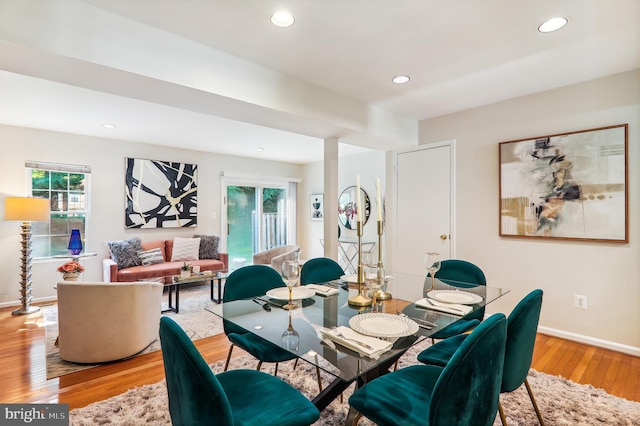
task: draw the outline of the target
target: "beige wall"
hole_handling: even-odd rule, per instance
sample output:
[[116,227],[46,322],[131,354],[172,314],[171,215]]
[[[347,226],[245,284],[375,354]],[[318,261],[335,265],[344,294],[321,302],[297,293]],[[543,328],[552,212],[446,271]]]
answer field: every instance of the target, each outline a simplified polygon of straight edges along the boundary
[[[470,260],[483,268],[490,283],[511,289],[511,293],[490,306],[490,311],[510,311],[514,304],[532,289],[544,289],[543,309],[540,323],[544,330],[566,337],[589,341],[640,355],[640,220],[638,216],[640,201],[637,184],[640,180],[640,139],[638,130],[640,123],[640,69],[610,77],[527,96],[420,122],[420,145],[455,138],[457,146],[456,167],[457,214],[456,227],[457,257]],[[498,142],[594,128],[629,123],[628,145],[629,181],[629,244],[514,239],[498,237]],[[573,307],[575,294],[587,295],[588,310],[578,310]]]
[[[348,156],[340,157],[338,168],[338,197],[347,187],[356,185],[356,175],[360,173],[361,185],[362,189],[366,191],[370,199],[371,205],[371,215],[363,230],[363,241],[377,241],[377,226],[376,179],[380,177],[382,198],[385,194],[385,153],[381,151],[371,151],[365,153]],[[319,239],[323,239],[324,222],[310,221],[309,198],[310,194],[323,193],[323,179],[324,171],[322,162],[316,162],[303,165],[303,181],[301,188],[299,201],[305,202],[299,209],[298,222],[298,239],[303,251],[302,258],[306,259],[325,256]],[[357,234],[355,230],[346,230],[341,224],[341,239],[357,240]],[[334,260],[338,260],[337,253]],[[335,215],[337,215],[337,202]],[[325,199],[325,203],[331,201]]]
[[[91,221],[88,228],[89,240],[87,251],[98,253],[97,257],[83,260],[86,268],[83,278],[87,281],[102,281],[102,259],[107,257],[106,241],[139,236],[142,240],[168,239],[178,236],[191,236],[195,233],[220,235],[221,218],[221,172],[238,174],[291,177],[301,177],[301,166],[295,164],[260,160],[172,148],[155,145],[96,138],[24,128],[0,125],[0,145],[2,152],[0,159],[0,215],[4,216],[4,197],[9,196],[25,196],[29,189],[29,182],[24,165],[26,160],[88,165],[92,166],[91,193]],[[198,227],[192,228],[124,230],[124,157],[179,161],[198,164]],[[0,220],[0,286],[0,306],[19,299],[19,286],[20,246],[19,223]],[[33,272],[33,301],[51,298],[56,294],[53,288],[61,276],[55,271],[61,260],[34,261]]]

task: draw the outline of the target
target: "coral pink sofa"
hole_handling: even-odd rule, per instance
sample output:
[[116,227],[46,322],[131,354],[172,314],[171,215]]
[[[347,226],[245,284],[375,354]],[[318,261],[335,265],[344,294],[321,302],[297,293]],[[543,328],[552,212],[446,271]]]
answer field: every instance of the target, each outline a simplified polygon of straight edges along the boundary
[[[142,242],[142,246],[145,251],[159,247],[166,262],[142,266],[134,266],[118,270],[117,264],[111,258],[103,260],[103,280],[106,282],[130,282],[151,279],[171,275],[180,275],[180,269],[185,262],[181,261],[177,262],[166,261],[171,259],[173,247],[173,240],[156,240],[158,241]],[[219,271],[228,270],[228,253],[219,253],[218,259],[203,259],[187,261],[186,263],[192,266],[199,265],[201,271]]]

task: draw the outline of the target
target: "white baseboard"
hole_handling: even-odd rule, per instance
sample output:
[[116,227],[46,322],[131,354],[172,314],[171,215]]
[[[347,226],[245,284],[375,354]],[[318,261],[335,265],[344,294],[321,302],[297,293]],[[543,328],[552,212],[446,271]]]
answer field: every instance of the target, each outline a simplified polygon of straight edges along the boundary
[[538,329],[539,333],[561,338],[589,345],[603,348],[631,355],[636,356],[640,356],[640,348],[621,344],[614,342],[604,340],[555,329],[539,326]]
[[[13,307],[18,308],[21,306],[21,302],[19,300],[15,300],[13,301],[9,301],[0,303],[0,308]],[[36,299],[32,299],[31,303],[33,304],[36,303],[53,302],[57,301],[57,297],[53,296],[48,296],[50,297],[45,297]]]

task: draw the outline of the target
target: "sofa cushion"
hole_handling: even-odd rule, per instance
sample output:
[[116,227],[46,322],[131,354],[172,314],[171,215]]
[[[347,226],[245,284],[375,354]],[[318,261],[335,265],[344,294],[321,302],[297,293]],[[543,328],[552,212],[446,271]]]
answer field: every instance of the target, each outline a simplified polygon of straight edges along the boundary
[[145,242],[143,240],[142,245],[144,251],[148,251],[157,248],[159,248],[165,261],[168,261],[166,260],[171,258],[167,256],[167,254],[165,248],[165,240],[157,240],[153,241]]
[[165,261],[160,248],[155,248],[150,250],[139,252],[138,255],[141,261],[143,266],[147,266],[153,264],[164,263]]
[[121,269],[141,265],[142,263],[138,255],[143,249],[140,238],[133,238],[124,240],[112,241],[107,242],[111,256],[114,261],[118,265],[118,269]]
[[173,247],[172,253],[171,262],[180,261],[187,261],[198,260],[200,243],[200,238],[185,238],[177,237],[172,241],[174,242]]
[[219,253],[218,249],[219,241],[219,237],[214,235],[194,235],[194,238],[200,238],[199,255],[199,259],[219,259]]

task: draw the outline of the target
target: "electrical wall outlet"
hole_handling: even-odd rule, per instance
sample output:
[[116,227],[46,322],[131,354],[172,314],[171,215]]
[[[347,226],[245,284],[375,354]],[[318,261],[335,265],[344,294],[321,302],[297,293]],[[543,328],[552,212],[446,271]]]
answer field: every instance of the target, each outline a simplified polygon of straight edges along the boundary
[[575,294],[574,297],[574,307],[578,309],[587,309],[587,297],[588,296]]

